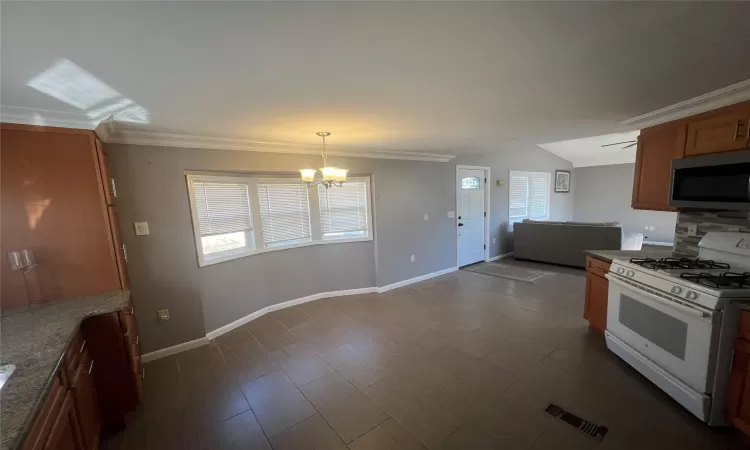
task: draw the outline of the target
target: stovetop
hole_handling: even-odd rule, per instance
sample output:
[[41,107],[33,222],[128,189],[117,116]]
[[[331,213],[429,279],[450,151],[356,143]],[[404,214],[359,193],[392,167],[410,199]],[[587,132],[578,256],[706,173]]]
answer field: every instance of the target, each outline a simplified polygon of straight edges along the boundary
[[750,272],[738,273],[740,272],[725,272],[717,274],[715,273],[699,272],[701,273],[681,273],[680,278],[705,286],[718,289],[745,289],[750,288]]
[[730,264],[707,259],[693,258],[663,258],[659,259],[647,258],[632,258],[628,261],[634,265],[700,285],[719,290],[732,289],[750,289],[750,272],[745,268],[734,270]]
[[636,265],[649,269],[656,270],[682,269],[686,270],[701,269],[710,269],[729,270],[732,268],[729,264],[696,258],[692,259],[688,258],[662,258],[658,259],[650,258],[631,258],[629,262]]

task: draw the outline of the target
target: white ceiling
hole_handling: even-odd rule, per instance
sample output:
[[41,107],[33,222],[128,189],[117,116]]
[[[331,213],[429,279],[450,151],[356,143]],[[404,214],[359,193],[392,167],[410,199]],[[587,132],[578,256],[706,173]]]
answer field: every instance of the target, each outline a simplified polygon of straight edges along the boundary
[[624,148],[630,144],[614,145],[608,145],[617,143],[636,140],[639,134],[638,130],[629,132],[619,133],[576,139],[538,145],[544,149],[571,162],[574,167],[580,167],[604,165],[630,163],[635,162],[636,152],[636,146]]
[[4,107],[48,116],[97,119],[112,114],[139,129],[276,142],[316,144],[318,130],[332,131],[331,145],[450,154],[485,152],[501,149],[511,139],[536,144],[624,131],[623,120],[750,78],[750,9],[745,2],[494,2],[138,2],[72,3],[2,2],[0,20],[0,102]]

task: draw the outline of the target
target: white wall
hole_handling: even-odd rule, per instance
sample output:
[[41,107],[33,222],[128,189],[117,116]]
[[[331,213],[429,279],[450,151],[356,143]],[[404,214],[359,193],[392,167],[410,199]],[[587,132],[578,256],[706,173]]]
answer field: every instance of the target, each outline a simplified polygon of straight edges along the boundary
[[625,233],[643,233],[646,241],[673,242],[677,216],[676,212],[668,212],[637,210],[631,208],[631,203],[635,164],[612,165],[575,168],[572,177],[575,188],[573,217],[575,221],[593,222],[608,221],[615,221],[620,222]]

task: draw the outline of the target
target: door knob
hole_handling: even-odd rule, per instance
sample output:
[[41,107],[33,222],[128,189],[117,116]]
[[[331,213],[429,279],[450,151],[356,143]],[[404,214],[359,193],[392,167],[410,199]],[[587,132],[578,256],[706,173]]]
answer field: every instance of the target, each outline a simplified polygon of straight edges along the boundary
[[458,216],[459,221],[461,218],[461,216]]
[[458,226],[461,227],[464,225],[462,223],[458,223]]

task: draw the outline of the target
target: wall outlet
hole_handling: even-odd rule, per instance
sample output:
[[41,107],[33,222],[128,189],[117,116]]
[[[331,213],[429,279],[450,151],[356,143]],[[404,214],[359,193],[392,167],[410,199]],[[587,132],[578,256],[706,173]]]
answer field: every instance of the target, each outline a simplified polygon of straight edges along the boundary
[[145,235],[149,235],[149,231],[148,224],[147,222],[135,222],[134,225],[135,230],[135,234],[139,236]]
[[739,232],[739,227],[728,227],[727,230],[729,232]]
[[411,258],[410,259],[413,264],[415,261],[415,255],[411,255]]
[[687,229],[688,236],[696,236],[698,227],[697,224],[688,224]]
[[162,309],[157,311],[157,315],[158,321],[168,321],[170,318],[169,310],[167,309]]
[[428,221],[429,219],[429,217],[427,213],[425,213],[424,216],[424,221]]

